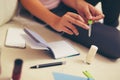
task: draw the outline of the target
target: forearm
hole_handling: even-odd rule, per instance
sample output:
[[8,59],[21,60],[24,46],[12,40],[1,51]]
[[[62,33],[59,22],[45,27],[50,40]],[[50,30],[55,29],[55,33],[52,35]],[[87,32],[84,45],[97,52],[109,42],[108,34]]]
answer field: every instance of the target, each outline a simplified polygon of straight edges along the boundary
[[54,26],[54,22],[55,24],[59,18],[59,17],[54,14],[51,12],[46,8],[44,6],[39,0],[21,0],[22,5],[32,14],[38,18],[44,21],[48,24],[52,26]]

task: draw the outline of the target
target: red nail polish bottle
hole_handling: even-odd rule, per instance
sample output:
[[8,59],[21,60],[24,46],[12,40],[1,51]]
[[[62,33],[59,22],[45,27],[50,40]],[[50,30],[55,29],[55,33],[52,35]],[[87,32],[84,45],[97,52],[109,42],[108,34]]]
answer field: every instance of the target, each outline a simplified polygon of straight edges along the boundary
[[20,59],[16,59],[14,63],[14,66],[12,76],[12,80],[20,80],[22,68],[23,61]]

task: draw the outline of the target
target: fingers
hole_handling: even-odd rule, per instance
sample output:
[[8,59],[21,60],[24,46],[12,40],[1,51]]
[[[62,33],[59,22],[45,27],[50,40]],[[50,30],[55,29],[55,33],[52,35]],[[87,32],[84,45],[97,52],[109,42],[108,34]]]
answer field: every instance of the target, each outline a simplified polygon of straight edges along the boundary
[[76,28],[72,23],[68,22],[66,27],[70,30],[76,35],[79,35],[79,33],[77,29]]
[[89,5],[90,11],[92,15],[92,20],[97,21],[104,18],[104,14],[91,5]]
[[62,31],[68,34],[73,35],[74,33],[69,29],[65,27],[61,30],[64,30]]
[[89,29],[88,25],[86,24],[85,23],[85,22],[81,16],[77,14],[73,13],[67,13],[71,16],[69,17],[67,17],[69,22],[73,24],[77,25],[85,29]]
[[78,10],[79,14],[81,15],[85,22],[86,22],[90,19],[94,20],[92,21],[97,21],[104,18],[104,14],[98,10],[93,6],[89,4],[88,3],[88,7],[87,5],[83,10]]
[[63,16],[61,18],[59,22],[57,24],[56,22],[56,27],[54,27],[54,29],[60,32],[64,32],[70,34],[71,35],[76,34],[74,35],[79,35],[79,33],[75,26],[75,25],[79,25],[77,26],[81,27],[85,29],[89,29],[89,26],[87,24],[86,25],[84,20],[80,15],[70,12],[67,13]]
[[83,22],[85,22],[83,18],[79,15],[74,13],[68,12],[67,14],[71,16],[73,18],[79,20]]
[[103,16],[99,15],[97,16],[92,18],[93,21],[100,21],[98,20],[105,18]]
[[87,19],[92,19],[92,14],[90,12],[89,8],[87,6],[84,10],[84,13]]
[[93,16],[92,20],[95,21],[97,21],[104,18],[104,15],[99,11],[96,12],[98,13],[94,16]]
[[79,33],[77,29],[76,30],[75,26],[68,22],[69,23],[65,23],[67,24],[62,27],[61,25],[61,32],[63,32],[67,33],[71,35],[75,34],[76,36],[80,34]]

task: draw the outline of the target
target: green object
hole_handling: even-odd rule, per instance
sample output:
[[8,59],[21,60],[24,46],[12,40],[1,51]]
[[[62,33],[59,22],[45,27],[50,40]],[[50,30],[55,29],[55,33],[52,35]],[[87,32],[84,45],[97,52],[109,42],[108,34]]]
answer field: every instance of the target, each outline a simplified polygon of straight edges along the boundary
[[90,25],[94,23],[93,22],[92,20],[88,20],[88,24]]
[[91,78],[93,78],[94,79],[92,75],[87,71],[83,71],[83,73],[86,77]]

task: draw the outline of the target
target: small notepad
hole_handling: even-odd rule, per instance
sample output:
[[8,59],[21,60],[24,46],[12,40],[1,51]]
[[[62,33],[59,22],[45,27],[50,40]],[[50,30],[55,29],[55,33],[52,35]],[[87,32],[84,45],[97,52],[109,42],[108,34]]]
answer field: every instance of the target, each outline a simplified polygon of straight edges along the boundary
[[56,59],[65,57],[79,55],[79,52],[73,48],[74,47],[67,42],[62,40],[61,41],[51,42],[49,43],[44,40],[41,36],[29,29],[25,28],[24,30],[26,33],[26,35],[27,33],[30,38],[25,42],[29,42],[28,46],[29,44],[31,48],[34,49],[38,49],[47,50],[51,52],[52,52],[54,58]]
[[24,29],[14,28],[8,28],[8,29],[6,37],[5,46],[14,47],[25,48],[25,41],[22,36],[24,34],[25,34],[23,30]]

